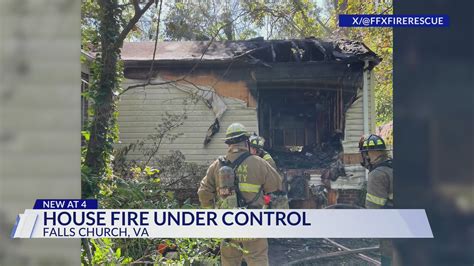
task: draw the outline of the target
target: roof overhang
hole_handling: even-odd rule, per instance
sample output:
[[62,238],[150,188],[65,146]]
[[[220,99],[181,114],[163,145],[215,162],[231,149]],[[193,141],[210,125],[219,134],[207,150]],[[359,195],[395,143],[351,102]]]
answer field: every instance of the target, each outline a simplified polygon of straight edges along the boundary
[[[237,65],[257,65],[264,66],[276,63],[286,63],[333,62],[354,63],[367,61],[370,69],[377,65],[382,59],[362,43],[343,39],[330,41],[313,38],[307,39],[285,40],[272,40],[266,41],[262,39],[243,41],[234,41],[216,42],[200,41],[158,42],[153,64],[158,68],[178,68],[199,63],[201,67],[217,66],[233,62]],[[125,62],[125,67],[138,68],[148,68],[153,60],[154,42],[127,42],[123,45],[121,59]]]

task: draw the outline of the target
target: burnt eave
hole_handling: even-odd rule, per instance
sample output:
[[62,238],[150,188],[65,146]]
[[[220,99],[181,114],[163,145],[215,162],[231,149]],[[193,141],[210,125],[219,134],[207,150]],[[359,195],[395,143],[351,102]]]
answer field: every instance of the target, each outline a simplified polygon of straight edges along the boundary
[[215,42],[208,47],[208,42],[158,42],[154,61],[153,54],[154,43],[147,42],[141,43],[125,43],[122,49],[122,60],[126,68],[149,68],[152,61],[155,68],[179,68],[199,64],[199,67],[217,67],[232,62],[236,66],[260,66],[267,67],[273,63],[300,63],[305,64],[311,62],[340,62],[347,63],[368,62],[370,70],[380,62],[381,58],[362,43],[343,39],[331,41],[325,41],[313,38],[308,39],[286,40],[274,40],[268,41],[260,40]]
[[[363,67],[364,63],[360,62],[330,61],[308,62],[265,63],[261,62],[248,62],[240,60],[234,62],[231,69],[227,71],[229,65],[229,61],[221,62],[223,61],[216,62],[202,61],[199,65],[193,72],[195,75],[206,74],[211,72],[219,76],[225,75],[227,80],[236,81],[244,80],[249,81],[253,80],[260,88],[297,87],[303,88],[316,86],[333,87],[361,87]],[[157,75],[162,71],[171,72],[177,76],[186,76],[197,62],[185,62],[181,61],[174,64],[170,64],[163,62],[155,62],[153,66],[153,76]],[[145,79],[149,73],[151,61],[147,64],[136,62],[125,67],[124,73],[126,78],[135,79]]]

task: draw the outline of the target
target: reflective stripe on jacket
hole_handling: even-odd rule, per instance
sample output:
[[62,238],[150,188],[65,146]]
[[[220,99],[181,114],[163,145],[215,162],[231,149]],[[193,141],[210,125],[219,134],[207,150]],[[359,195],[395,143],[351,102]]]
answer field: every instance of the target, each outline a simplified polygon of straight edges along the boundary
[[277,169],[276,163],[275,162],[272,157],[268,152],[264,151],[263,150],[263,154],[262,158],[267,162],[275,169]]
[[393,204],[393,168],[386,166],[379,166],[369,172],[367,187],[366,202],[366,208],[379,208],[386,207]]
[[[252,201],[259,192],[261,187],[265,194],[277,191],[282,189],[282,179],[278,172],[263,159],[257,156],[248,156],[236,170],[236,174],[239,179],[239,189],[241,190],[243,198],[248,202]],[[207,171],[206,175],[202,180],[198,192],[199,199],[202,207],[207,208],[214,207],[217,199],[216,191],[219,186],[218,171],[220,167],[220,163],[217,159],[210,166]],[[234,161],[242,154],[247,151],[244,146],[237,146],[231,145],[226,156],[227,160]],[[264,204],[263,195],[261,195],[255,202],[252,207],[257,208],[262,208]]]

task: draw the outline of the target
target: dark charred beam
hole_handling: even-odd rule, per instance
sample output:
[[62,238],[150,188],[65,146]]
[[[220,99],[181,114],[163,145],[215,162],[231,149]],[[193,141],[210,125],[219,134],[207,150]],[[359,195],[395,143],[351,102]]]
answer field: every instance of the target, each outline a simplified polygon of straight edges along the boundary
[[332,84],[337,84],[337,82],[343,83],[350,85],[359,86],[361,81],[357,78],[362,72],[362,68],[356,67],[340,62],[309,62],[303,63],[271,64],[272,68],[257,68],[255,71],[255,75],[257,82],[269,82],[267,83],[282,81],[313,80],[319,83],[322,81],[327,81]]
[[272,57],[272,62],[276,62],[276,55],[273,44],[270,45]]
[[[264,67],[260,64],[249,67],[247,62],[244,66],[238,62],[233,63],[230,69],[227,72],[230,62],[226,62],[218,65],[212,65],[204,64],[195,69],[190,76],[199,75],[208,75],[212,74],[217,77],[221,77],[225,75],[224,79],[231,81],[248,81],[252,80],[250,73],[251,69],[255,68]],[[164,67],[160,65],[154,67],[152,74],[153,77],[157,77],[161,73],[172,74],[177,77],[183,76],[187,74],[192,65],[188,64],[189,65],[182,65],[178,67],[175,65],[168,67]],[[124,76],[129,79],[146,80],[148,74],[149,68],[143,67],[128,67],[124,69]]]
[[[239,64],[239,62],[235,62],[224,78],[227,80],[234,81],[238,80],[247,81],[255,80],[259,85],[270,84],[297,85],[298,83],[305,84],[322,86],[326,85],[337,86],[347,86],[360,87],[362,83],[362,65],[354,64],[348,64],[341,62],[308,62],[270,63],[266,65],[271,67],[266,67],[260,64],[249,67],[248,64]],[[228,66],[229,62],[216,65],[203,64],[195,70],[193,75],[207,75],[212,73],[217,76],[221,76]],[[125,78],[142,80],[147,78],[149,68],[143,66],[139,67],[129,67],[125,68],[124,72]],[[172,73],[177,76],[185,75],[192,65],[185,65],[169,67],[164,67],[161,65],[157,65],[153,76],[159,75],[160,71],[164,71],[168,73]]]
[[322,60],[326,61],[329,60],[328,54],[326,50],[318,40],[314,39],[310,39],[309,42],[315,49],[316,47],[316,53],[313,53],[312,61],[313,60],[318,61],[322,61]]
[[281,41],[275,43],[274,47],[276,54],[276,62],[292,62],[292,58],[291,43],[287,41]]
[[292,49],[293,56],[296,62],[301,62],[300,49],[296,44],[294,41],[291,41],[292,48],[293,50]]
[[302,58],[301,58],[303,62],[306,62],[311,60],[311,50],[309,46],[307,41],[298,41],[298,46],[302,48],[304,52],[303,51]]
[[[309,90],[319,90],[336,91],[340,89],[341,84],[339,81],[329,80],[297,80],[299,81],[291,80],[285,80],[287,81],[271,82],[258,82],[257,85],[259,90]],[[348,84],[342,83],[343,87],[344,85],[343,93],[352,93],[357,90],[361,86],[351,86],[354,84]]]

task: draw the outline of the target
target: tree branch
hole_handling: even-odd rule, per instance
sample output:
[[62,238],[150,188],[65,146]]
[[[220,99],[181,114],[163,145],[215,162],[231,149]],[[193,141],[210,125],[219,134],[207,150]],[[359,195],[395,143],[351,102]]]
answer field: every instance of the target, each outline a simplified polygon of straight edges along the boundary
[[88,260],[88,264],[91,265],[92,265],[92,254],[88,239],[84,238],[82,238],[81,241],[82,244],[87,256]]
[[272,16],[276,18],[281,18],[283,19],[293,28],[302,36],[304,36],[305,35],[303,31],[293,22],[295,21],[290,20],[286,14],[279,11],[276,11],[270,8],[267,7],[263,9],[263,11],[268,13]]
[[141,10],[139,6],[138,5],[138,0],[132,0],[135,11],[135,13],[131,20],[127,24],[119,35],[116,42],[114,44],[112,48],[114,50],[118,49],[122,46],[123,42],[128,34],[143,15],[151,6],[155,1],[153,0],[149,0],[146,4]]
[[132,0],[132,2],[134,9],[135,13],[138,13],[140,11],[139,2],[138,0]]
[[[163,85],[184,81],[190,83],[186,79],[189,75],[193,73],[196,68],[202,63],[204,57],[208,50],[219,34],[225,27],[234,22],[241,17],[247,14],[252,13],[258,11],[258,10],[252,12],[248,11],[242,12],[232,20],[218,28],[216,32],[208,42],[198,61],[193,66],[186,74],[181,77],[177,79],[166,81],[153,83],[150,78],[145,83],[135,84],[129,86],[120,93],[119,96],[132,89],[141,87],[144,88],[149,85],[156,85],[154,86]],[[152,63],[156,60],[153,58]],[[237,58],[242,56],[242,55],[235,57]]]
[[[294,5],[295,3],[296,7],[302,16],[305,21],[306,24],[309,24],[309,19],[303,7],[303,4],[299,1],[301,0],[294,0]],[[318,23],[328,34],[332,34],[332,31],[321,21],[317,15],[315,15],[315,18]],[[304,35],[303,37],[305,37]]]
[[388,11],[393,8],[393,4],[388,7],[383,11],[381,12],[383,13],[379,13],[382,15],[386,13]]
[[155,60],[156,55],[157,45],[159,37],[159,33],[161,16],[162,6],[163,0],[160,0],[159,8],[158,12],[157,25],[156,33],[154,47],[153,56],[149,71],[148,75],[148,79],[147,83],[149,83],[151,80],[152,76],[152,72]]
[[315,18],[316,20],[323,28],[328,34],[332,34],[333,33],[326,25],[326,24],[321,21],[319,17],[316,16]]

